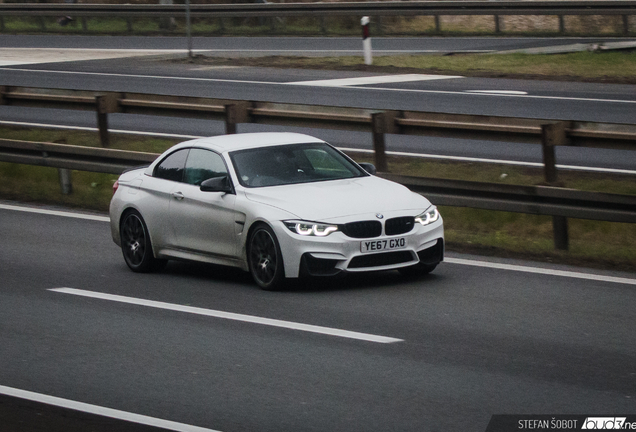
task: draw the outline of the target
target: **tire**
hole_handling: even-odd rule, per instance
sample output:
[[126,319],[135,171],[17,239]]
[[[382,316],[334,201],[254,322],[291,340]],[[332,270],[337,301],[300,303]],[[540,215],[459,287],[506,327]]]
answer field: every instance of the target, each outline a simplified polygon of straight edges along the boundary
[[120,225],[120,235],[122,252],[126,263],[131,270],[135,272],[144,273],[160,270],[164,268],[168,260],[160,260],[155,258],[153,252],[150,238],[147,227],[141,215],[135,211],[128,211],[122,218]]
[[283,260],[278,241],[272,229],[268,226],[264,224],[258,224],[251,232],[248,239],[247,256],[249,269],[253,279],[259,287],[265,290],[276,290],[283,287],[285,279]]
[[427,264],[420,263],[410,266],[397,269],[403,276],[410,277],[416,277],[425,275],[431,272],[437,267],[438,263],[434,264]]

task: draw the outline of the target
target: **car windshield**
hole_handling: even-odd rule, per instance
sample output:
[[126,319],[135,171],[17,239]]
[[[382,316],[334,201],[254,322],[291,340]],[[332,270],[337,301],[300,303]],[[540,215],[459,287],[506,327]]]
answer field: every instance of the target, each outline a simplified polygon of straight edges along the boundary
[[343,179],[369,175],[352,162],[344,155],[326,143],[312,143],[310,144],[296,144],[266,147],[243,150],[232,152],[230,156],[240,182],[244,187],[260,187]]

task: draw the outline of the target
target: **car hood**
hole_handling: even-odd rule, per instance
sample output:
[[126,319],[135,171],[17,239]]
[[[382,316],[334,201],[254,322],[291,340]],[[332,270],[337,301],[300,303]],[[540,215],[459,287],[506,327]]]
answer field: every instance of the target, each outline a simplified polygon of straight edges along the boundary
[[276,207],[291,213],[297,217],[305,220],[329,222],[330,220],[357,215],[407,210],[422,211],[429,207],[430,203],[426,198],[412,192],[407,188],[399,184],[373,176],[367,176],[358,178],[256,188],[245,188],[246,199]]

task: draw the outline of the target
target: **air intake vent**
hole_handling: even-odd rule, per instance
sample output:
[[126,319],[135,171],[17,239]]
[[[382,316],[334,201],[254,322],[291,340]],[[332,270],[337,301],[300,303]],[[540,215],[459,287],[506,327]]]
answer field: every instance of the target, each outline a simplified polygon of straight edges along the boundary
[[414,257],[412,253],[408,251],[401,251],[397,252],[390,252],[357,256],[350,261],[348,268],[352,269],[355,268],[378,267],[414,261]]

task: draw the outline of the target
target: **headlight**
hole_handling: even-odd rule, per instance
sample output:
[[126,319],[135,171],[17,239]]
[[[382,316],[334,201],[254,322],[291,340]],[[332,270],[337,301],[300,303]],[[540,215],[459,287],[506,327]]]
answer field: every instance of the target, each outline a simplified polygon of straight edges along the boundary
[[433,223],[439,219],[440,215],[436,207],[432,206],[428,210],[421,214],[415,217],[415,221],[420,223],[422,225],[427,225]]
[[311,222],[303,221],[284,221],[284,223],[289,230],[297,234],[304,236],[313,236],[324,237],[338,230],[338,226],[334,225]]

